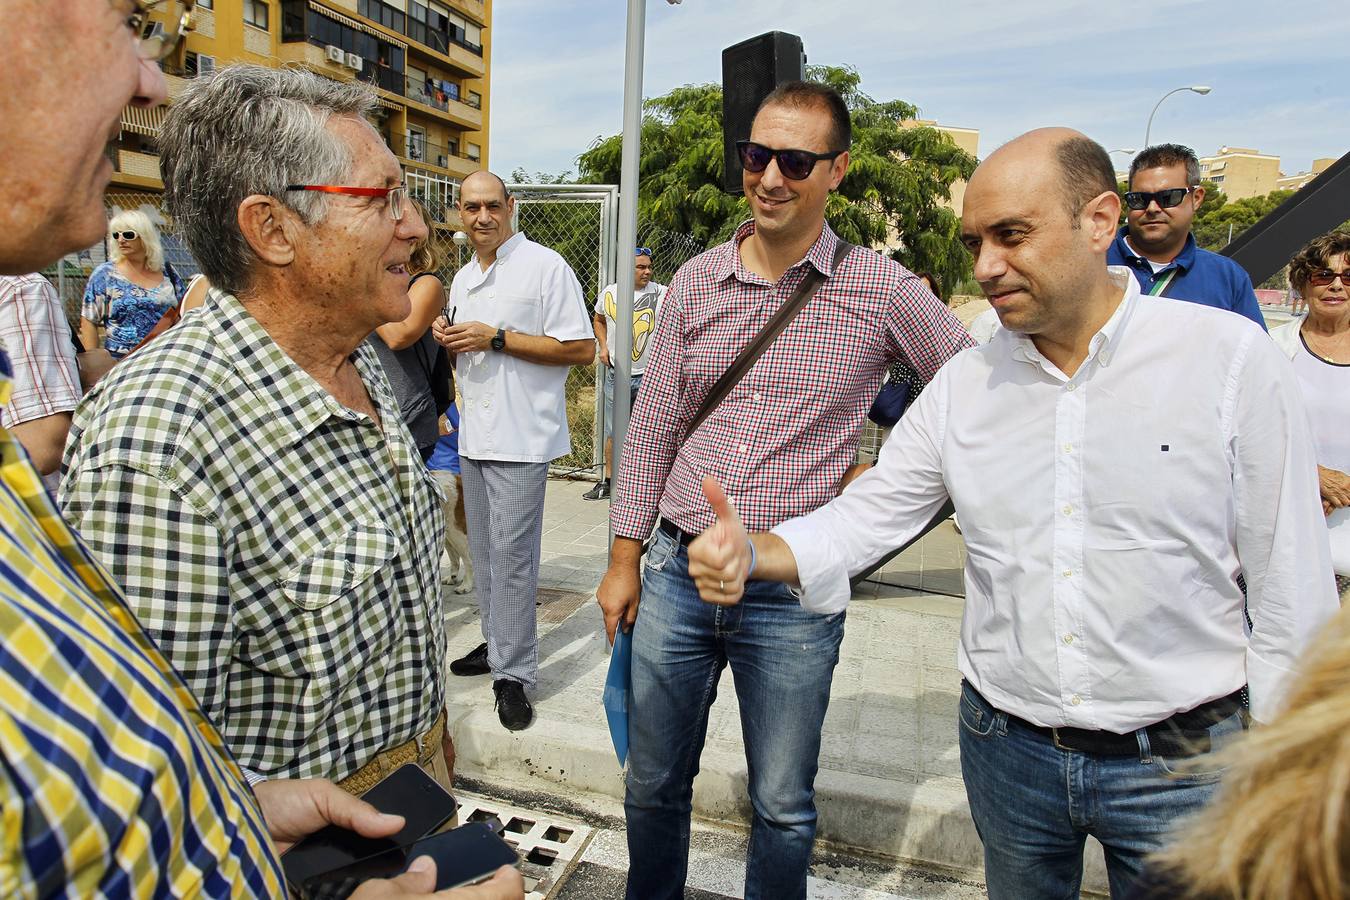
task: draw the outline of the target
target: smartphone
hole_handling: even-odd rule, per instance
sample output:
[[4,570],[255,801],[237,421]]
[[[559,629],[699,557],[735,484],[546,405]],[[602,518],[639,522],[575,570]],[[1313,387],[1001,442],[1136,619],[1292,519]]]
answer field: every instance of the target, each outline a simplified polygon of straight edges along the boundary
[[[408,850],[407,859],[409,866],[418,856],[429,855],[435,860],[437,872],[435,891],[473,884],[485,880],[503,865],[516,865],[520,859],[517,853],[488,822],[474,822],[419,841]],[[406,871],[407,864],[400,871]]]
[[346,900],[362,882],[372,879],[396,877],[406,871],[413,860],[420,856],[429,855],[435,860],[437,871],[434,890],[438,891],[472,884],[485,880],[503,865],[515,865],[520,857],[488,822],[476,822],[418,841],[410,846],[394,849],[376,857],[360,861],[345,868],[317,875],[305,882],[299,891],[304,900]]
[[387,838],[368,838],[338,826],[327,826],[299,842],[281,856],[281,860],[289,885],[298,889],[317,876],[404,848],[433,833],[454,816],[457,806],[453,796],[415,764],[406,764],[393,772],[360,797],[381,812],[405,816],[405,827]]

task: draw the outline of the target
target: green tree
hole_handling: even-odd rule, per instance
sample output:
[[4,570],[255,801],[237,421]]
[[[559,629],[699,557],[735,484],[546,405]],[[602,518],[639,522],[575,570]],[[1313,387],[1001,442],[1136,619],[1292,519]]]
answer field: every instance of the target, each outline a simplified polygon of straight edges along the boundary
[[1192,224],[1192,232],[1197,242],[1202,248],[1216,251],[1220,250],[1291,196],[1294,192],[1286,190],[1278,190],[1265,195],[1220,203],[1211,206],[1211,200],[1207,196]]
[[[968,277],[971,261],[959,242],[959,219],[940,202],[949,199],[952,183],[971,176],[977,161],[935,128],[900,128],[900,121],[916,117],[916,107],[902,100],[876,101],[861,91],[859,74],[849,67],[811,66],[807,77],[838,89],[852,112],[853,132],[850,168],[839,190],[829,197],[825,216],[841,238],[863,246],[886,247],[892,256],[912,270],[934,272],[948,291]],[[743,196],[723,193],[722,94],[719,84],[684,86],[645,102],[639,177],[639,217],[671,232],[688,234],[706,245],[727,239],[750,212]],[[580,183],[619,183],[623,137],[616,135],[601,139],[578,158]]]

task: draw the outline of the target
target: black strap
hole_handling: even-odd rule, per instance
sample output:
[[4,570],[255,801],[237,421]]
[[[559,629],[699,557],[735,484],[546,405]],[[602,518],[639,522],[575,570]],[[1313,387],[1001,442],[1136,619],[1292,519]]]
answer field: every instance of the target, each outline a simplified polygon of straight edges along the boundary
[[[694,432],[724,399],[817,291],[823,280],[822,274],[813,265],[809,265],[807,274],[791,295],[713,385],[687,430],[686,437]],[[831,267],[832,276],[854,245],[838,239]]]

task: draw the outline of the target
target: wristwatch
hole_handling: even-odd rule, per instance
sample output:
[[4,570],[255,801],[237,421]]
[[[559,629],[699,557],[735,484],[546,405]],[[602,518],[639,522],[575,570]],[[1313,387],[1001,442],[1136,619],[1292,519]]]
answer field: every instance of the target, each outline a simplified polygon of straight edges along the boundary
[[499,328],[496,334],[492,339],[490,343],[492,350],[497,351],[504,351],[506,331]]

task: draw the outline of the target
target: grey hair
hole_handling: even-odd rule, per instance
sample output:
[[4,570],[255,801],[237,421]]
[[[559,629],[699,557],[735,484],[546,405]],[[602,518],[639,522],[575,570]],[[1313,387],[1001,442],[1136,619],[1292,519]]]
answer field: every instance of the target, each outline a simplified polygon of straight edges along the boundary
[[302,69],[275,69],[241,63],[219,69],[213,75],[193,79],[166,116],[159,143],[166,205],[179,231],[211,285],[235,294],[248,287],[256,257],[239,228],[237,211],[244,198],[256,194],[276,197],[310,226],[321,220],[328,210],[325,195],[317,192],[286,192],[291,184],[341,184],[354,163],[347,145],[325,129],[332,116],[369,117],[377,102],[373,88],[360,82],[339,83]]

